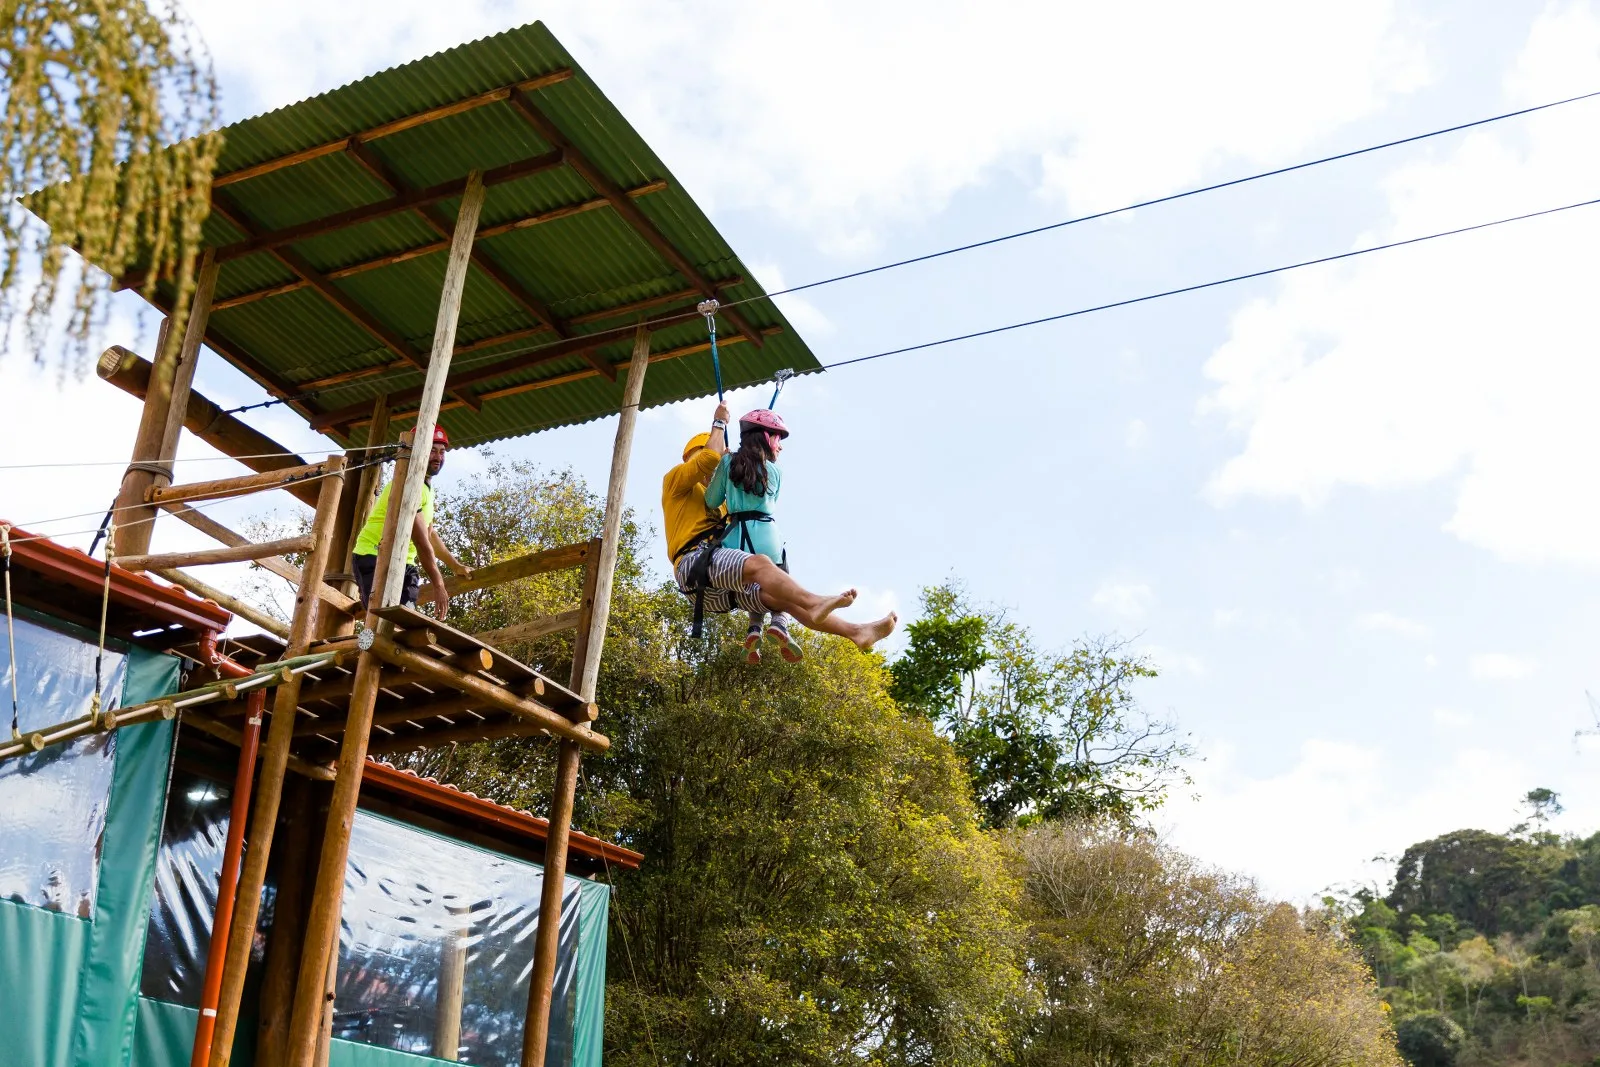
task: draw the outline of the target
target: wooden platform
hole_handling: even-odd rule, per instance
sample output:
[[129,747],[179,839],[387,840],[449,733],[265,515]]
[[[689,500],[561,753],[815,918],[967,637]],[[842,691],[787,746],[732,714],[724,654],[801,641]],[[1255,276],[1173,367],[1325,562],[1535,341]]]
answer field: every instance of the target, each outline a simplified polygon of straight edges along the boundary
[[[391,607],[375,613],[395,627],[378,650],[407,663],[384,663],[368,753],[377,757],[457,742],[549,735],[551,730],[537,719],[540,709],[575,724],[591,723],[599,711],[567,688],[483,641],[411,608]],[[353,656],[339,666],[305,674],[300,693],[293,754],[308,764],[324,764],[337,758],[356,676]],[[310,651],[357,650],[359,638],[351,637],[314,643]],[[276,641],[258,638],[248,639],[249,650],[266,659],[272,656]],[[233,704],[216,712],[222,723],[243,713],[242,704]],[[249,658],[245,648],[236,644],[232,655],[243,663]]]

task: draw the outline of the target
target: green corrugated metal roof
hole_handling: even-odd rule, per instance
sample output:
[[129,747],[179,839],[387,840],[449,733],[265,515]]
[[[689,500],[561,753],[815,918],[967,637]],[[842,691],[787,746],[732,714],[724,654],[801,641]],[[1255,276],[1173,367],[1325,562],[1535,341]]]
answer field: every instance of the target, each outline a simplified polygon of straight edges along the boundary
[[[726,317],[719,319],[725,381],[729,387],[767,380],[779,369],[818,370],[816,358],[675,178],[548,30],[537,22],[388,70],[327,93],[229,126],[217,174],[221,177],[511,85],[570,69],[572,77],[534,90],[528,96],[582,155],[623,190],[664,181],[665,187],[632,200],[707,281],[744,280],[720,292],[763,335],[764,344],[730,343],[738,335]],[[476,246],[560,319],[579,317],[693,288],[619,213],[607,206],[482,239]],[[280,396],[331,376],[395,363],[394,352],[311,287],[214,310],[207,334],[215,349]],[[509,101],[501,99],[363,143],[407,188],[426,188],[553,151]],[[593,419],[618,410],[622,385],[595,374],[581,354],[474,384],[482,411],[463,405],[446,410],[440,419],[456,440],[475,444]],[[390,190],[347,152],[339,151],[218,187],[257,232],[275,231],[390,198]],[[333,283],[424,356],[430,346],[446,254],[436,252],[336,278]],[[442,240],[416,212],[408,210],[294,243],[291,250],[324,275]],[[571,166],[559,166],[489,188],[479,230],[592,200],[599,194]],[[458,332],[458,346],[531,327],[534,317],[476,266],[469,275]],[[652,364],[643,403],[652,406],[715,392],[709,355],[698,353]],[[377,395],[420,385],[423,371],[406,369],[337,384],[295,401],[307,416],[373,403]],[[215,295],[219,303],[300,278],[270,252],[258,251],[224,262]],[[549,332],[454,357],[453,373],[482,367],[558,340]],[[657,328],[651,343],[655,354],[704,343],[704,324],[698,317]],[[571,325],[574,334],[617,329],[639,319],[693,307],[695,296],[659,308]],[[225,247],[248,236],[214,213],[204,229],[207,245]],[[632,338],[621,334],[598,351],[610,363],[628,359]],[[452,196],[434,205],[439,218],[453,220],[459,201]],[[561,383],[495,397],[509,387],[559,379]],[[365,441],[359,426],[343,435],[352,445]]]

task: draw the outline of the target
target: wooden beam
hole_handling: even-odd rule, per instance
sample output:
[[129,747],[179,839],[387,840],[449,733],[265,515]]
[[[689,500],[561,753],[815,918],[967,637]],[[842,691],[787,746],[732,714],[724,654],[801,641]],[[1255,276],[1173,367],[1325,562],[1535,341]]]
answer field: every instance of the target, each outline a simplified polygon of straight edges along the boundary
[[221,606],[241,618],[245,619],[265,631],[285,640],[289,637],[289,627],[282,622],[247,603],[186,574],[182,571],[169,569],[151,572],[163,578]]
[[470,743],[501,738],[521,738],[547,735],[548,731],[536,724],[525,720],[505,724],[422,730],[411,734],[398,734],[392,738],[373,742],[369,749],[372,755],[387,755],[437,747],[452,743]]
[[[370,736],[378,685],[377,658],[395,663],[382,649],[400,648],[384,636],[388,624],[374,628],[375,644],[358,659],[355,688],[347,708],[348,725],[339,749],[338,766],[319,864],[318,878],[306,931],[305,946],[287,1051],[289,1067],[313,1067],[325,1002],[322,994],[326,971],[336,952],[349,843]],[[373,589],[374,608],[398,604],[404,577],[404,559],[413,517],[417,512],[427,468],[426,457],[446,387],[472,245],[485,195],[483,175],[473,170],[465,180],[442,289],[420,413],[413,435],[412,461],[396,468],[397,493],[391,492]],[[463,680],[493,688],[492,684],[439,663],[423,655],[403,650],[418,661]]]
[[266,542],[180,552],[123,556],[119,554],[116,558],[117,565],[131,571],[158,570],[192,566],[199,566],[252,561],[263,558],[283,555],[292,552],[306,552],[312,548],[309,537],[302,536]]
[[[192,727],[235,746],[242,745],[243,735],[239,730],[206,715],[191,713],[183,715],[183,725]],[[291,754],[287,761],[286,768],[305,777],[326,781],[332,780],[334,773],[331,767],[313,763]]]
[[[585,542],[533,552],[497,563],[474,569],[470,578],[446,577],[446,591],[452,597],[471,591],[496,586],[540,574],[573,568],[582,565],[590,553],[590,543]],[[426,602],[432,591],[431,582],[421,586],[418,595],[418,603]]]
[[[599,197],[521,217],[480,229],[476,239],[480,242],[505,234],[567,218],[590,211],[611,206],[609,200]],[[336,280],[445,251],[449,246],[448,235],[441,239],[407,249],[386,254],[324,272],[324,278]],[[309,284],[303,279],[295,280],[241,293],[214,303],[213,311],[221,311],[303,289]],[[667,181],[656,181],[627,190],[627,195],[635,199],[671,187]],[[592,314],[570,320],[574,322],[592,320]],[[737,283],[720,282],[720,288]],[[689,294],[698,295],[698,291],[690,289]]]
[[[351,296],[325,277],[298,253],[289,248],[276,246],[268,249],[283,265],[300,277],[342,313],[361,327],[396,355],[419,367],[425,366],[422,356],[408,341],[381,321]],[[245,213],[224,194],[213,192],[213,210],[250,239],[260,232]]]
[[[252,470],[262,473],[306,465],[305,460],[277,442],[223,411],[218,405],[198,393],[191,391],[187,402],[184,427],[195,436]],[[97,370],[100,377],[133,396],[143,399],[148,389],[152,368],[150,363],[132,351],[119,346],[110,346],[100,357]],[[294,485],[289,491],[304,502],[316,506],[316,487],[308,483]]]
[[423,654],[403,647],[387,637],[377,636],[372,650],[379,658],[390,664],[407,670],[431,675],[441,686],[448,686],[483,701],[485,706],[504,711],[548,730],[553,734],[576,742],[589,750],[603,752],[611,746],[609,739],[574,723],[558,711],[539,701],[516,693]]
[[[619,186],[608,177],[568,140],[555,124],[543,113],[528,95],[517,91],[510,96],[510,103],[544,140],[562,153],[568,166],[586,180],[595,191],[610,202],[619,215],[687,281],[707,297],[715,297],[716,288],[665,236]],[[760,347],[762,343],[761,336],[739,311],[730,307],[719,313],[748,341]]]
[[[249,844],[238,888],[235,921],[230,937],[210,1067],[229,1067],[247,970],[252,953],[260,901],[278,815],[284,777],[289,766],[301,679],[298,674],[277,688],[252,815]],[[323,480],[312,528],[313,547],[308,557],[297,594],[285,652],[290,657],[304,654],[316,632],[319,599],[315,594],[323,582],[330,549],[330,535],[343,487],[341,458],[333,458],[331,476]]]
[[[570,336],[570,328],[540,299],[531,293],[484,250],[477,244],[477,234],[469,252],[471,263],[535,320],[535,325],[545,325],[562,338]],[[371,150],[358,143],[353,143],[347,151],[377,181],[384,185],[392,195],[402,195],[411,191],[411,187]],[[452,224],[440,216],[435,205],[418,208],[418,216],[442,238],[451,238]]]
[[319,462],[239,477],[152,488],[146,492],[146,501],[152,505],[218,498],[288,487],[292,484],[323,477],[336,467],[342,471],[343,461],[341,457],[332,457]]
[[224,187],[304,162],[343,151],[352,142],[370,142],[434,121],[507,99],[514,90],[533,92],[570,79],[574,72],[564,68],[551,73],[431,108],[384,123],[345,137],[216,176],[212,181],[213,188]]
[[[216,259],[223,263],[255,253],[289,245],[463,195],[467,187],[467,178],[460,178],[274,231],[262,233],[217,248]],[[481,181],[485,187],[511,182],[560,167],[563,161],[561,152],[552,152],[511,163],[482,174]]]
[[582,612],[576,608],[564,612],[474,635],[486,644],[497,645],[532,639],[578,626]]

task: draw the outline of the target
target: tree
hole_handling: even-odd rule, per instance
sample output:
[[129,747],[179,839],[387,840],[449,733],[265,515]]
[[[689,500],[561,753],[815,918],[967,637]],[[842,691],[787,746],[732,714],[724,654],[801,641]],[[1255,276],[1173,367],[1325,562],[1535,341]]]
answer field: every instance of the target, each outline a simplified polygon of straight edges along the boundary
[[[838,639],[806,636],[803,663],[746,666],[731,630],[743,620],[711,619],[706,641],[688,639],[688,602],[674,588],[649,581],[644,534],[626,520],[598,696],[612,746],[607,756],[585,760],[576,824],[646,853],[644,870],[616,875],[607,994],[609,1064],[957,1064],[991,1062],[1021,991],[1016,891],[997,841],[980,831],[961,762],[923,717],[903,714],[887,696],[889,678],[879,658]],[[599,528],[600,504],[576,477],[513,464],[494,467],[438,505],[443,532],[476,565],[533,548],[581,540]],[[540,809],[548,796],[552,745],[503,740],[425,756],[413,765],[500,801]],[[462,599],[462,624],[472,630],[569,608],[579,590],[551,574]],[[561,678],[570,662],[570,635],[555,635],[508,649]]]
[[[0,325],[9,328],[20,304],[26,344],[41,362],[63,280],[71,296],[66,331],[72,349],[81,356],[104,315],[112,281],[135,262],[148,266],[147,293],[162,276],[174,278],[176,313],[167,343],[181,341],[202,225],[209,211],[210,179],[221,145],[221,135],[207,132],[217,121],[216,88],[208,60],[177,4],[139,0],[0,0],[0,19],[8,33],[0,43],[0,92],[5,99],[0,141]],[[73,277],[65,249],[75,248],[88,264]],[[51,228],[29,224],[19,199]]]
[[1009,620],[1001,610],[973,608],[957,584],[947,583],[923,590],[923,616],[907,628],[910,640],[906,653],[891,666],[893,698],[929,717],[947,734],[969,767],[973,789],[988,825],[1002,827],[1030,818],[1057,819],[1108,815],[1126,822],[1160,805],[1173,781],[1188,781],[1178,762],[1193,753],[1171,724],[1148,716],[1139,708],[1132,688],[1140,680],[1156,676],[1155,668],[1119,643],[1109,639],[1087,640],[1066,653],[1042,653],[1029,629]]
[[1265,901],[1247,880],[1207,868],[1144,832],[1101,821],[1033,826],[1011,837],[1025,887],[1030,975],[1041,1001],[1018,1026],[1016,1057],[1021,1067],[1097,1067],[1101,1064],[1181,1063],[1195,1067],[1229,1064],[1294,1064],[1316,1067],[1394,1067],[1397,1063],[1383,1006],[1357,953],[1337,935],[1328,916]]
[[1466,1042],[1465,1031],[1448,1016],[1436,1011],[1425,1011],[1411,1016],[1396,1026],[1396,1042],[1398,1050],[1412,1067],[1454,1067]]

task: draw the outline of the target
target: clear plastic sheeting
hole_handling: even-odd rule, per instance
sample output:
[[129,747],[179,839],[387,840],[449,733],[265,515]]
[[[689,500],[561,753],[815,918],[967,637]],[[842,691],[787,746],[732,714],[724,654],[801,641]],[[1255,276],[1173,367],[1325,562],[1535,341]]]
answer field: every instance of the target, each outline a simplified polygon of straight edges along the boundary
[[[88,919],[93,917],[99,856],[114,768],[115,733],[93,735],[0,763],[0,898]],[[94,686],[96,646],[81,638],[17,616],[14,622],[17,664],[11,662],[9,646],[0,633],[0,720],[10,732],[11,671],[16,668],[20,729],[27,733],[89,713]],[[103,707],[117,707],[125,670],[124,654],[107,649],[103,667]]]
[[[541,868],[362,812],[354,824],[349,856],[333,1034],[338,1038],[487,1067],[514,1067],[519,1063],[542,882]],[[565,890],[547,1063],[570,1064],[580,905],[579,882],[569,879]]]
[[[173,773],[156,864],[154,895],[149,916],[140,989],[142,996],[191,1007],[199,1007],[230,817],[231,787],[183,770]],[[252,963],[259,963],[264,956],[266,931],[270,928],[273,886],[269,883],[263,890],[263,901]]]

